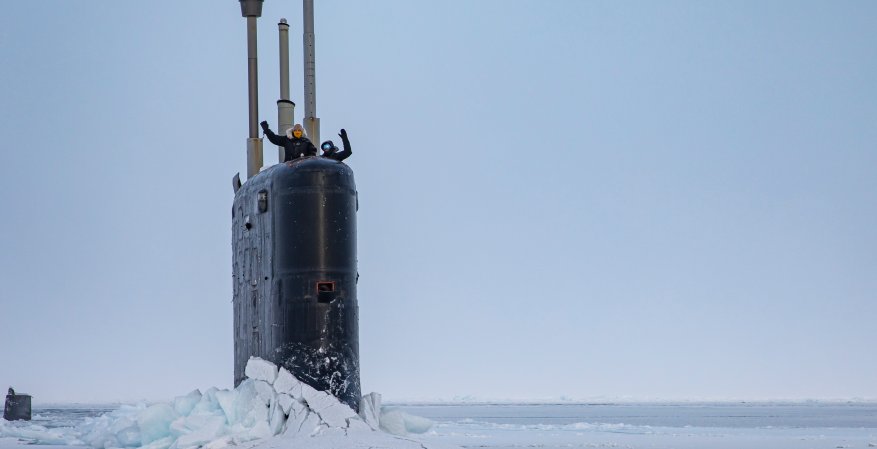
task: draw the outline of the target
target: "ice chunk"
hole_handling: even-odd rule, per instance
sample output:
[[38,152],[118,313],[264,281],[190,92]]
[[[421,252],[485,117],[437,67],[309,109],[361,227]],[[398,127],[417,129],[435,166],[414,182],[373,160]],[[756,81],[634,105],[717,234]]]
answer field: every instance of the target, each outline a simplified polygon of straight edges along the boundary
[[[267,419],[257,422],[245,435],[251,439],[264,439],[273,436],[273,434]],[[267,407],[266,412],[267,414]]]
[[309,410],[305,404],[298,401],[293,401],[290,414],[290,418],[294,416],[298,417],[298,416],[307,414]]
[[311,386],[304,382],[300,382],[301,394],[299,395],[292,394],[293,398],[299,399],[305,401],[307,397],[311,397],[315,395],[317,391]]
[[313,413],[308,413],[299,430],[298,434],[302,436],[310,436],[319,431],[320,429],[321,422],[317,414]]
[[381,403],[381,394],[373,392],[364,396],[360,402],[360,415],[368,426],[375,430],[379,429],[380,425]]
[[238,386],[233,406],[235,419],[230,423],[234,433],[243,433],[245,438],[252,434],[251,430],[263,422],[267,433],[269,414],[268,416],[269,406],[258,396],[256,384],[258,381],[247,379]]
[[257,357],[251,357],[248,361],[245,370],[245,374],[249,379],[260,380],[267,382],[269,384],[273,384],[277,377],[278,373],[277,366],[270,362]]
[[293,403],[293,408],[294,416],[292,413],[290,416],[287,423],[287,428],[284,435],[289,436],[308,436],[320,423],[319,417],[308,409],[305,405],[298,402]]
[[200,401],[202,397],[200,390],[196,389],[184,396],[179,396],[174,399],[174,408],[177,413],[182,416],[188,416]]
[[121,447],[137,447],[141,446],[141,441],[140,430],[134,418],[127,416],[122,416],[110,425],[108,431],[113,434]]
[[296,383],[292,386],[287,394],[288,394],[297,400],[303,400],[303,388],[307,385],[300,381],[296,381]]
[[[119,446],[118,440],[109,432],[110,420],[109,416],[103,416],[88,420],[83,426],[82,440],[89,446],[99,449],[109,446]],[[27,435],[17,435],[20,437],[27,437]]]
[[191,432],[191,429],[187,425],[187,421],[186,417],[180,417],[175,420],[170,424],[169,429],[170,435],[175,438],[177,438],[182,435],[184,435]]
[[347,420],[348,422],[348,431],[354,432],[363,431],[367,431],[369,432],[375,430],[369,425],[360,419],[355,417]]
[[215,392],[215,398],[229,425],[234,424],[236,420],[236,416],[235,412],[234,403],[237,394],[235,390],[223,390]]
[[347,428],[347,419],[357,417],[357,414],[348,406],[339,402],[336,398],[330,396],[336,402],[318,412],[319,415],[322,421],[333,428]]
[[280,434],[283,426],[286,420],[286,417],[281,407],[276,405],[275,406],[269,418],[269,427],[270,427],[272,436]]
[[277,404],[282,410],[285,414],[289,415],[292,409],[293,402],[298,402],[287,394],[278,394],[277,399]]
[[272,400],[274,400],[276,394],[274,390],[270,384],[264,381],[260,380],[256,380],[254,384],[256,391],[258,397],[261,402],[266,405],[270,405]]
[[[171,423],[170,429],[172,435],[178,437],[200,431],[202,429],[214,428],[218,425],[222,427],[226,426],[226,419],[223,413],[219,413],[214,415],[200,414],[180,418]],[[205,441],[212,441],[215,437],[210,437]],[[219,434],[224,435],[224,431]]]
[[145,409],[138,415],[136,420],[140,430],[141,444],[145,445],[157,440],[164,438],[170,435],[169,426],[179,416],[174,409],[169,404],[163,403],[153,405]]
[[191,411],[190,414],[199,414],[203,413],[208,414],[214,414],[219,405],[216,399],[216,395],[220,390],[214,387],[211,387],[203,393],[200,400]]
[[[420,449],[424,446],[410,439],[371,431],[372,427],[349,407],[327,392],[318,391],[281,370],[273,386],[264,380],[248,378],[234,390],[208,389],[202,394],[198,389],[165,404],[125,406],[100,416],[86,419],[78,428],[50,429],[34,424],[25,427],[0,420],[0,437],[15,437],[32,439],[34,443],[85,446],[95,449],[137,448],[146,449],[233,449],[234,445],[246,449],[272,449],[301,446],[303,442],[284,444],[281,439],[315,437],[321,439],[303,445],[310,447],[376,447]],[[371,394],[362,399],[363,416],[382,426],[389,432],[403,435],[424,432],[431,427],[432,421],[391,410],[381,410],[379,394]],[[278,394],[276,388],[287,392]]]
[[275,390],[278,394],[283,393],[289,394],[291,396],[295,397],[301,395],[300,391],[301,391],[300,383],[287,369],[280,367],[277,377],[273,385]]
[[302,384],[303,394],[303,398],[310,409],[318,413],[324,409],[338,402],[338,401],[335,397],[328,393],[323,391],[318,391],[305,384]]
[[223,436],[227,431],[225,424],[225,418],[222,416],[203,416],[198,418],[197,426],[193,426],[190,433],[180,436],[176,441],[175,446],[179,448],[185,448],[195,446],[201,446]]
[[380,419],[380,427],[385,431],[392,434],[402,436],[410,433],[414,433],[418,434],[427,432],[433,426],[433,422],[429,419],[408,414],[400,410],[391,408],[382,411]]
[[229,421],[229,425],[233,426],[239,424],[244,428],[249,428],[253,427],[258,419],[254,413],[257,405],[266,412],[264,420],[267,421],[267,408],[258,397],[255,385],[255,381],[248,379],[240,384],[236,390],[233,405],[233,413],[234,419]]

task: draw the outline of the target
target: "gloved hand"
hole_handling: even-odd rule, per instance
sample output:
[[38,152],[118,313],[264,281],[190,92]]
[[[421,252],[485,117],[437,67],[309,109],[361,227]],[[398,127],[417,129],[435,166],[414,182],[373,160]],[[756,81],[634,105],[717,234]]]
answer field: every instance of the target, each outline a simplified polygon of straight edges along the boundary
[[345,129],[341,129],[339,134],[338,134],[340,138],[346,139],[347,137],[347,133]]
[[269,130],[269,126],[267,122],[268,121],[262,121],[260,124],[260,125],[265,133],[266,132]]

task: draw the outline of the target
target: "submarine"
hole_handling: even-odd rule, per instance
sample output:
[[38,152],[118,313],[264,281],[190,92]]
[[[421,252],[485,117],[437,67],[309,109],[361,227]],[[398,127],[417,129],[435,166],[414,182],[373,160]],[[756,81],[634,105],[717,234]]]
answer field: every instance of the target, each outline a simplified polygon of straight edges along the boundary
[[[247,140],[247,181],[241,184],[239,174],[233,177],[232,240],[234,338],[234,386],[245,380],[245,367],[250,357],[260,357],[288,370],[297,378],[318,390],[327,391],[358,412],[361,398],[358,333],[356,214],[358,210],[358,195],[352,170],[345,163],[320,156],[301,157],[284,162],[281,150],[278,164],[262,169],[262,141],[259,137],[256,26],[264,0],[239,0],[242,14],[247,20],[249,104],[249,136]],[[307,136],[318,146],[320,120],[316,117],[313,0],[303,0],[304,93],[305,109],[303,121]],[[288,23],[282,19],[279,24],[281,97],[278,101],[278,129],[281,134],[293,124],[294,103],[289,99],[288,68]]]
[[12,387],[9,387],[5,400],[3,416],[3,419],[10,421],[20,420],[29,421],[32,419],[32,413],[31,396],[26,394],[16,393]]

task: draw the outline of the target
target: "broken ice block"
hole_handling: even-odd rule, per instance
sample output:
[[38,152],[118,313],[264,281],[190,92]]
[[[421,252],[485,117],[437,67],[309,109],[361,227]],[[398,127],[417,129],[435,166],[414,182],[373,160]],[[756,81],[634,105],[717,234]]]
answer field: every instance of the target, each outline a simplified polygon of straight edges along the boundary
[[237,390],[223,390],[215,392],[215,397],[220,407],[226,418],[227,424],[231,425],[236,422],[236,417],[234,405],[237,393]]
[[280,368],[276,379],[273,385],[276,392],[279,393],[285,393],[295,397],[294,392],[300,395],[300,383],[289,371],[284,368]]
[[432,427],[433,422],[429,419],[412,415],[397,409],[386,409],[381,412],[380,423],[380,428],[391,434],[403,436],[412,433],[424,433]]
[[209,414],[214,412],[219,407],[215,395],[220,391],[216,387],[212,387],[204,391],[199,402],[194,407],[189,414],[195,414],[204,413]]
[[288,415],[291,413],[293,402],[297,401],[287,394],[278,394],[277,403],[284,413]]
[[324,409],[335,404],[339,403],[338,399],[326,392],[322,391],[318,391],[312,388],[308,388],[307,390],[303,389],[304,399],[310,409],[318,413],[319,413]]
[[319,411],[318,414],[323,422],[333,428],[347,428],[347,419],[357,417],[357,413],[348,406],[338,401],[333,396],[329,396],[336,401],[335,403],[328,406]]
[[145,445],[157,440],[167,437],[170,433],[169,426],[179,416],[169,404],[163,403],[153,405],[142,411],[137,417],[137,421],[141,434],[141,444]]
[[271,401],[274,400],[276,394],[274,390],[271,385],[264,381],[256,380],[254,383],[255,388],[258,398],[266,405],[270,405]]
[[381,402],[381,394],[373,392],[364,396],[360,402],[360,415],[363,419],[365,423],[369,425],[373,430],[378,430],[380,426]]
[[[316,414],[309,411],[305,405],[298,402],[293,402],[293,411],[290,415],[286,426],[287,428],[284,434],[289,437],[294,437],[299,435],[305,431],[304,435],[308,435],[316,425],[319,425],[319,419]],[[308,424],[306,431],[302,428],[307,421]]]
[[269,384],[273,384],[277,377],[278,373],[277,366],[270,362],[257,357],[251,357],[248,362],[245,368],[245,374],[249,379],[260,380],[267,382]]
[[176,441],[175,446],[182,448],[197,446],[201,446],[218,438],[224,435],[227,431],[225,424],[225,418],[221,416],[210,416],[205,419],[189,433],[181,436]]
[[190,414],[194,408],[200,401],[202,397],[200,390],[196,389],[184,396],[179,396],[174,399],[174,408],[177,413],[182,416],[186,416]]
[[275,406],[270,416],[269,420],[269,424],[271,431],[272,435],[278,435],[280,432],[286,420],[286,417],[281,407]]

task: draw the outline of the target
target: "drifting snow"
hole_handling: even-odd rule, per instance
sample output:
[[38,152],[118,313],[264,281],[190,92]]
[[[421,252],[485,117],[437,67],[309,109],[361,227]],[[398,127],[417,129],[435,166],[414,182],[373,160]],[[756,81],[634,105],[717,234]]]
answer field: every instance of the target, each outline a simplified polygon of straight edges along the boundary
[[87,419],[83,425],[70,429],[50,429],[24,422],[10,422],[0,419],[0,437],[13,437],[39,444],[77,446],[90,446],[97,449],[120,448],[170,449],[220,449],[231,446],[244,446],[248,449],[267,449],[289,445],[286,440],[313,439],[307,442],[306,447],[358,447],[379,446],[389,448],[428,448],[425,444],[403,437],[408,434],[426,432],[432,425],[431,421],[394,410],[381,411],[380,395],[373,393],[362,398],[359,414],[327,392],[316,390],[297,379],[285,369],[259,358],[250,358],[245,371],[248,378],[233,390],[208,389],[203,393],[197,390],[176,398],[172,402],[147,405],[124,406],[100,417]]

